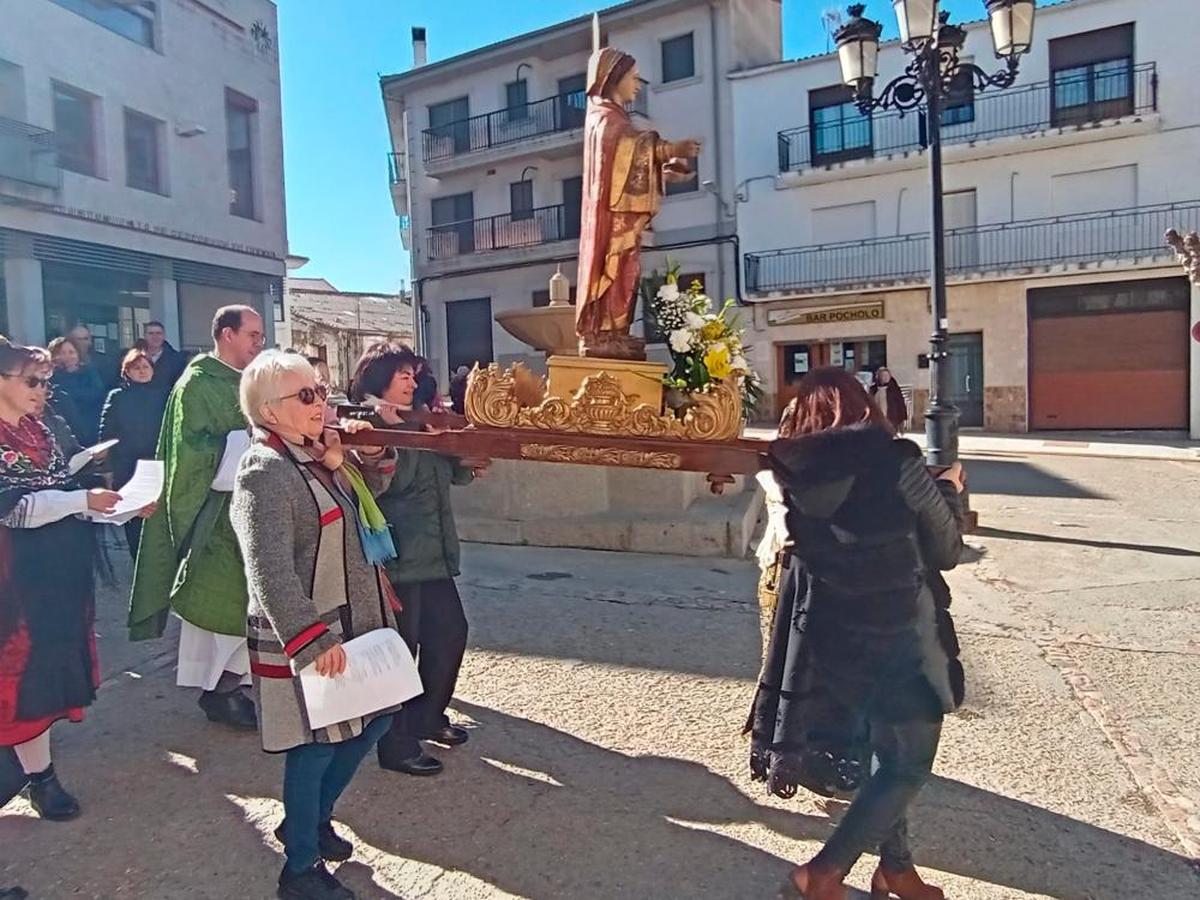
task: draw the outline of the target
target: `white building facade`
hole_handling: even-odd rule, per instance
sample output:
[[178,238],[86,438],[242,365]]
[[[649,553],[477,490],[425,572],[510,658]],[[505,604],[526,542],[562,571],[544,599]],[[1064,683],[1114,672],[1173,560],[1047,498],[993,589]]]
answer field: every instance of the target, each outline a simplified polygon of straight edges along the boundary
[[118,3],[89,0],[25,0],[9,9],[0,36],[0,296],[4,313],[0,331],[20,341],[40,344],[80,322],[92,327],[97,351],[111,357],[134,342],[146,320],[162,320],[173,345],[190,349],[209,348],[212,313],[221,305],[246,302],[263,312],[270,346],[273,322],[281,314],[286,237],[276,8],[270,0],[140,0]]
[[[963,425],[1002,431],[1139,428],[1200,430],[1200,356],[1188,340],[1189,323],[1200,317],[1200,308],[1162,236],[1168,227],[1191,231],[1200,225],[1200,109],[1195,88],[1200,72],[1195,52],[1200,26],[1192,0],[1071,0],[1038,8],[1034,42],[1013,88],[976,92],[961,84],[942,117],[952,382]],[[834,54],[731,73],[736,180],[751,181],[737,212],[747,294],[753,302],[755,361],[778,412],[808,369],[831,363],[865,373],[885,363],[913,393],[915,428],[927,402],[929,185],[922,113],[861,115],[850,101]],[[970,23],[963,56],[991,72],[997,68],[986,23]],[[876,90],[901,73],[909,59],[895,42],[882,46]],[[873,0],[866,14],[880,20],[892,14],[889,4]]]
[[[548,280],[560,265],[575,291],[587,64],[591,49],[591,17],[576,19],[439,62],[425,63],[424,29],[414,29],[416,66],[409,72],[383,77],[381,86],[392,142],[390,165],[392,197],[411,256],[414,291],[424,315],[419,318],[420,342],[442,382],[460,365],[533,359],[530,349],[493,323],[496,313],[548,303]],[[672,186],[643,249],[643,272],[662,271],[670,260],[689,280],[700,277],[713,297],[733,296],[740,285],[732,202],[734,187],[732,87],[727,72],[779,60],[781,51],[780,2],[776,0],[634,0],[599,12],[604,42],[634,55],[645,85],[632,111],[636,122],[673,140],[695,136],[705,143],[694,180]]]

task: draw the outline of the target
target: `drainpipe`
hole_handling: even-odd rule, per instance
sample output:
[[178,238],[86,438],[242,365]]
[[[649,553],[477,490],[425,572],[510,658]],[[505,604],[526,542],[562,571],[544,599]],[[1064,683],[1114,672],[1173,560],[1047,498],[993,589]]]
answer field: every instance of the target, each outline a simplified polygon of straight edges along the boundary
[[[718,45],[717,0],[709,0],[709,8],[712,110],[715,178],[719,186],[723,182],[722,159],[722,142],[723,134],[720,110],[720,75]],[[719,194],[714,193],[714,205],[718,234],[722,234],[723,201]],[[723,291],[725,283],[725,264],[723,255],[718,245],[717,250],[717,267],[718,281]],[[740,303],[740,284],[735,291]],[[735,204],[735,224],[736,222],[736,202]]]

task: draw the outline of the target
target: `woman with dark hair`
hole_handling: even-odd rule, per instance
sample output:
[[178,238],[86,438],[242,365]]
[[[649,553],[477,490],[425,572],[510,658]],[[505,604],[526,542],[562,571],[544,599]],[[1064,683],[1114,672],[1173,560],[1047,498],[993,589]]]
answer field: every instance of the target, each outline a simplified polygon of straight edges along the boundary
[[416,384],[412,406],[416,409],[439,410],[442,406],[438,391],[438,383],[427,360],[423,357],[418,356],[414,375]]
[[[70,398],[73,404],[68,424],[75,435],[84,446],[94,444],[97,438],[101,408],[105,398],[105,384],[94,366],[83,361],[83,354],[72,338],[60,337],[49,342],[48,348],[54,367],[52,383],[56,394],[60,392]],[[68,409],[60,409],[61,414],[67,415]]]
[[881,367],[875,371],[869,393],[883,415],[897,434],[903,434],[908,422],[908,411],[902,390],[887,367]]
[[[858,794],[817,857],[792,871],[787,890],[810,900],[840,900],[846,896],[843,880],[864,851],[881,854],[870,891],[876,900],[941,900],[943,892],[920,881],[908,846],[906,810],[931,773],[944,713],[955,709],[963,697],[963,678],[945,584],[938,572],[955,567],[961,550],[959,493],[964,483],[958,463],[934,481],[914,443],[895,439],[890,425],[850,372],[824,367],[805,375],[780,424],[780,438],[771,445],[768,461],[783,490],[791,552],[780,593],[762,677],[748,725],[752,735],[751,774],[779,796],[791,797],[800,785],[826,796]],[[879,763],[870,775],[872,754]]]
[[[388,577],[402,605],[397,627],[415,656],[419,654],[419,670],[425,693],[405,705],[377,747],[381,767],[411,775],[435,775],[442,771],[442,762],[422,750],[421,739],[452,747],[467,742],[468,732],[450,723],[445,711],[453,695],[466,646],[468,625],[454,578],[459,574],[460,548],[450,498],[450,486],[470,483],[476,473],[457,459],[426,451],[400,450],[392,482],[377,501],[394,533],[398,556],[386,565]],[[397,413],[413,409],[417,357],[403,345],[377,344],[367,349],[356,368],[349,394],[352,402],[375,406],[377,427],[395,426],[402,421]]]
[[94,699],[98,676],[93,629],[94,608],[93,543],[88,524],[79,517],[111,511],[121,496],[101,488],[85,489],[68,471],[67,460],[51,432],[35,414],[44,407],[48,379],[41,373],[46,357],[37,349],[0,344],[0,748],[13,748],[26,781],[30,803],[42,818],[65,821],[79,814],[79,804],[58,782],[50,755],[49,729],[58,719],[82,720],[83,710]]
[[[101,415],[99,440],[118,439],[109,454],[114,485],[118,487],[127,483],[132,476],[138,461],[155,459],[167,395],[153,384],[154,370],[148,351],[134,347],[126,353],[121,362],[121,386],[109,392]],[[142,524],[140,519],[133,519],[124,526],[130,555],[136,560]]]

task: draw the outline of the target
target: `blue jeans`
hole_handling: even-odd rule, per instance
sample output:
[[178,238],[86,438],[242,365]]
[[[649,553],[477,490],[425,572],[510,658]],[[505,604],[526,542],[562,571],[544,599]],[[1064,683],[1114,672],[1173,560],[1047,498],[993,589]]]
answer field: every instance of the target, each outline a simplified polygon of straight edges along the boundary
[[391,725],[391,715],[374,719],[358,737],[338,743],[310,743],[286,751],[283,797],[285,816],[285,840],[286,868],[293,873],[300,873],[312,867],[319,859],[318,827],[331,820],[334,805],[353,777],[362,760]]

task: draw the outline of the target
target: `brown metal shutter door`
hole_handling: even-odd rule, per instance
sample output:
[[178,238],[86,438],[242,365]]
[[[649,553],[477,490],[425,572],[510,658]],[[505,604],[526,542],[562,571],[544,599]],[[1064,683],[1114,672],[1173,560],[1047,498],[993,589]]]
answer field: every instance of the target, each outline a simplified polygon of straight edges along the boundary
[[1032,318],[1030,322],[1031,421],[1033,429],[1182,429],[1188,426],[1187,312],[1179,310],[1154,311]]

